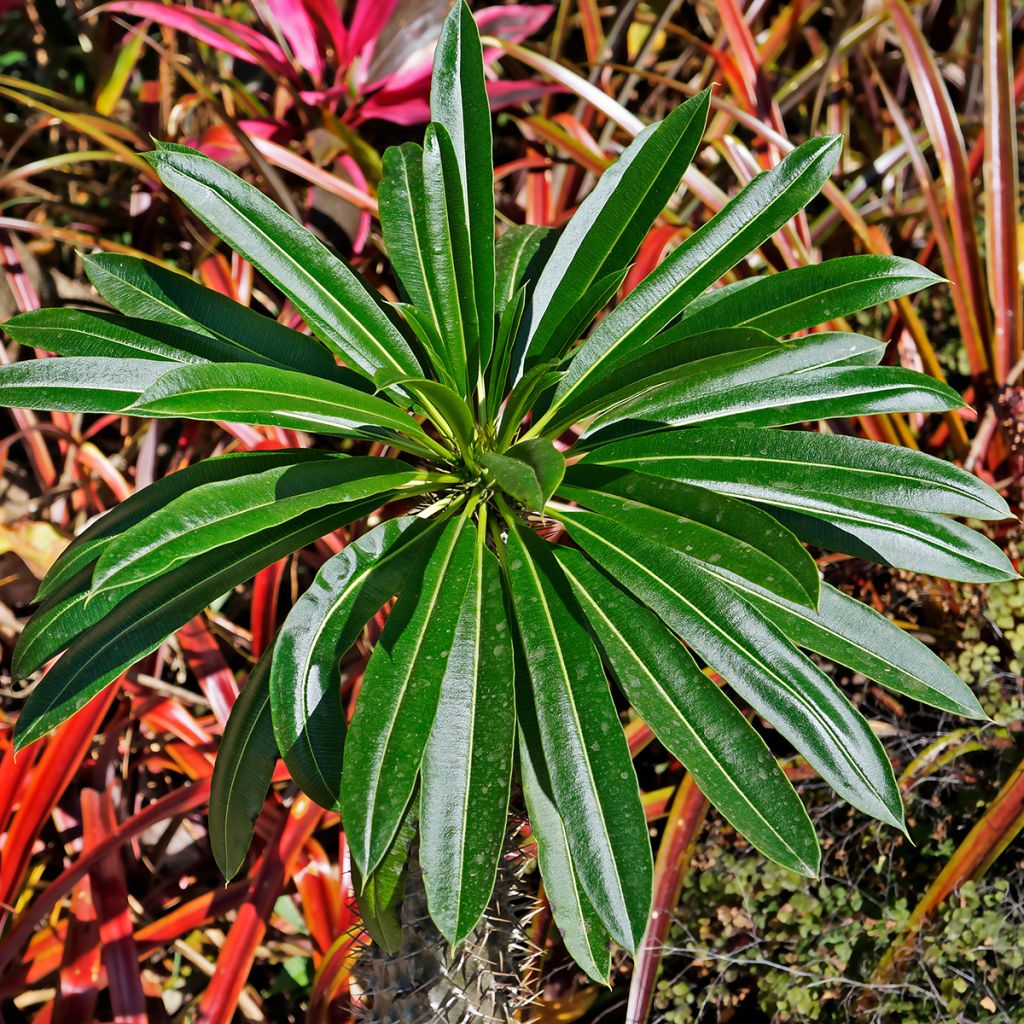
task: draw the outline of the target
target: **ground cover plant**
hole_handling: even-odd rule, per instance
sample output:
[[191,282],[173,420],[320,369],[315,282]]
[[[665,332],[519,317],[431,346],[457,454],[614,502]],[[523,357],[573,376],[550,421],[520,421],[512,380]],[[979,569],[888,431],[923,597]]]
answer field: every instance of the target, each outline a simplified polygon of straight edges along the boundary
[[[444,97],[425,136],[414,126],[359,188],[260,140],[247,168],[240,148],[202,148],[260,185],[256,190],[187,146],[159,145],[142,170],[155,199],[141,243],[177,260],[179,234],[207,290],[90,229],[112,254],[85,258],[95,290],[113,307],[30,312],[10,323],[20,361],[2,370],[32,469],[46,479],[47,436],[69,462],[43,507],[60,523],[126,498],[79,537],[42,585],[42,608],[22,633],[13,667],[32,698],[10,703],[22,750],[7,745],[0,777],[14,796],[0,887],[18,915],[0,947],[4,966],[67,888],[105,912],[134,898],[94,867],[151,814],[181,814],[200,837],[215,750],[209,838],[223,873],[242,877],[213,902],[158,894],[133,941],[89,946],[87,919],[55,917],[34,935],[30,973],[0,975],[6,995],[57,973],[65,1006],[75,983],[59,952],[84,941],[123,1011],[144,997],[127,980],[138,957],[218,916],[234,922],[199,1010],[205,1021],[259,1013],[243,983],[249,963],[280,959],[285,980],[261,997],[339,1011],[364,926],[382,951],[427,935],[428,908],[440,929],[430,956],[456,938],[458,954],[494,947],[479,912],[509,891],[508,862],[541,863],[544,897],[529,932],[558,977],[562,941],[597,984],[626,970],[617,948],[637,949],[628,1019],[643,1020],[658,961],[653,951],[708,797],[766,856],[813,877],[818,843],[789,781],[809,772],[888,825],[903,823],[899,753],[883,738],[872,679],[890,688],[892,706],[932,703],[944,715],[976,717],[970,736],[993,736],[970,689],[904,631],[867,608],[894,610],[888,581],[905,571],[986,583],[1015,578],[1011,564],[985,539],[946,517],[1007,521],[1008,507],[972,475],[910,449],[950,450],[993,481],[1007,463],[998,417],[1011,399],[1013,333],[977,329],[968,393],[987,414],[972,444],[963,431],[972,414],[925,357],[930,379],[892,365],[922,340],[912,318],[950,285],[879,248],[818,263],[804,258],[807,229],[833,253],[849,253],[836,225],[857,225],[843,168],[861,157],[829,137],[753,150],[722,134],[723,119],[762,116],[763,105],[694,89],[688,103],[648,103],[649,129],[579,76],[511,43],[504,50],[595,105],[582,115],[504,119],[498,150],[508,159],[510,125],[527,138],[527,158],[499,166],[495,209],[476,205],[495,171],[475,131],[489,120],[472,21],[463,13],[437,55]],[[352,249],[365,281],[272,205],[265,191],[322,229],[315,193],[281,191],[255,156],[352,202],[361,211]],[[76,847],[78,791],[67,790],[78,749],[91,767],[81,800],[84,888],[70,875],[35,874],[39,824]],[[1013,834],[1013,787],[984,814],[987,837],[922,899],[933,906]],[[121,753],[143,766],[136,815],[116,824]],[[639,73],[665,22],[639,10],[627,48]],[[541,1007],[579,1017],[599,989],[570,981],[568,1009],[550,982]],[[375,993],[364,972],[352,997],[380,1012],[404,949]],[[354,864],[355,906],[312,831]],[[294,147],[320,163],[311,126],[327,97],[313,98]],[[612,120],[637,140],[611,165],[601,154]],[[845,565],[884,567],[838,590],[821,580],[813,555],[838,585]],[[6,247],[3,255],[19,306],[39,306]],[[503,181],[523,181],[527,219],[557,228],[520,225]],[[729,203],[704,173],[754,182]],[[587,53],[600,51],[601,21],[582,17]],[[728,42],[750,59],[726,4]],[[665,823],[652,873],[648,831]],[[839,434],[792,429],[827,418]],[[899,345],[851,333],[847,319]],[[908,449],[842,436],[854,429]],[[566,40],[562,8],[550,52]],[[236,702],[238,669],[255,664]],[[439,58],[469,47],[471,64]],[[128,461],[105,441],[120,431]],[[229,670],[208,629],[232,652]],[[658,73],[679,59],[668,45]],[[776,760],[796,748],[807,761]]]

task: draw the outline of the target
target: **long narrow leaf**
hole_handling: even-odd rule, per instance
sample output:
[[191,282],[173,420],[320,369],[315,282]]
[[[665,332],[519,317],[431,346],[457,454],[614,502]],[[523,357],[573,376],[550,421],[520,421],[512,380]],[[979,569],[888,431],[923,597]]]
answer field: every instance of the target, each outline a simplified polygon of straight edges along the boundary
[[576,354],[556,392],[555,403],[567,399],[613,355],[638,350],[683,311],[689,303],[799,211],[817,194],[835,166],[842,141],[837,137],[823,137],[805,143],[782,160],[777,167],[758,176],[716,216],[687,239],[608,315]]
[[595,560],[654,611],[704,659],[722,674],[734,689],[800,751],[822,778],[850,803],[874,817],[903,828],[902,802],[888,758],[865,720],[819,668],[793,648],[783,633],[742,599],[731,586],[708,573],[683,553],[668,551],[618,523],[594,513],[559,513],[576,542]]
[[601,178],[562,231],[532,292],[520,361],[522,367],[558,358],[576,337],[577,324],[566,323],[568,313],[600,279],[610,276],[622,276],[646,235],[674,193],[697,148],[706,123],[710,94],[708,89],[677,107],[665,120],[642,131]]
[[380,369],[392,369],[416,375],[422,370],[404,338],[360,279],[313,235],[254,187],[212,160],[189,148],[164,144],[145,156],[165,184],[209,227],[264,274],[290,298],[316,335],[342,359],[372,376]]
[[250,672],[248,679],[233,707],[219,745],[211,783],[209,817],[210,845],[217,865],[226,880],[233,878],[241,867],[253,837],[255,822],[264,805],[278,757],[271,721],[269,686],[270,656],[269,650]]
[[589,898],[608,931],[623,947],[634,951],[644,931],[651,898],[652,857],[636,781],[628,751],[598,655],[571,590],[554,557],[550,545],[525,528],[510,526],[508,545],[508,576],[526,663],[532,682],[536,711],[556,807],[563,820],[574,867]]
[[442,682],[469,577],[475,543],[472,530],[461,517],[450,522],[416,569],[410,573],[368,663],[344,751],[342,799],[342,814],[354,861],[364,877],[376,868],[390,845],[411,798],[437,707]]
[[[98,292],[116,309],[128,317],[149,321],[203,335],[227,351],[218,361],[252,360],[328,377],[334,376],[337,368],[331,354],[314,339],[294,330],[180,274],[138,257],[102,252],[82,258],[86,273]],[[235,352],[233,360],[228,353]]]
[[790,870],[815,877],[821,856],[813,827],[797,794],[762,739],[720,687],[699,670],[692,657],[653,612],[634,601],[578,551],[560,549],[559,559],[615,676],[633,706],[670,752],[677,756],[720,812],[764,854]]
[[340,809],[342,770],[346,722],[342,706],[339,663],[372,616],[400,589],[413,561],[414,550],[430,525],[425,519],[403,518],[385,522],[357,539],[323,565],[307,591],[294,604],[285,621],[276,642],[270,681],[274,733],[283,757],[296,783],[313,799],[328,809]]
[[999,494],[971,473],[921,452],[853,437],[797,431],[770,431],[746,429],[704,428],[669,432],[617,442],[589,453],[584,462],[630,469],[711,488],[716,491],[771,504],[791,502],[796,494],[823,499],[834,495],[836,510],[841,510],[846,499],[860,499],[869,494],[873,502],[898,508],[983,519],[1007,519],[1010,510]]
[[467,3],[458,0],[445,21],[435,50],[430,102],[432,118],[446,129],[454,148],[468,233],[476,320],[478,326],[477,357],[474,363],[480,367],[486,366],[492,351],[495,309],[494,181],[490,106],[487,94],[479,30]]
[[501,572],[496,556],[486,548],[486,535],[478,537],[466,598],[461,609],[422,768],[420,858],[431,917],[451,944],[457,945],[472,931],[489,903],[506,834],[515,727],[515,706],[512,645],[505,608]]

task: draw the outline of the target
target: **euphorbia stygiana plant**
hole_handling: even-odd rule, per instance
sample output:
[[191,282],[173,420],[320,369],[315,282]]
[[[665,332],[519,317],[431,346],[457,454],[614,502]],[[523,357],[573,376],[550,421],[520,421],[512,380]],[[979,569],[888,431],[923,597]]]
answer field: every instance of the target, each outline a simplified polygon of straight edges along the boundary
[[[873,610],[823,582],[806,543],[918,572],[965,581],[1006,581],[1016,573],[994,544],[951,517],[1006,518],[1005,502],[971,474],[919,452],[797,426],[838,417],[953,411],[963,403],[951,388],[907,369],[879,365],[885,346],[861,334],[807,329],[927,286],[934,276],[904,259],[860,255],[712,287],[818,194],[837,162],[840,138],[811,139],[752,181],[616,303],[638,245],[675,192],[705,128],[710,96],[702,92],[638,134],[561,231],[518,225],[495,236],[491,129],[478,33],[467,6],[455,6],[435,54],[431,122],[422,142],[388,150],[379,201],[384,240],[406,301],[389,306],[329,250],[252,186],[192,149],[162,144],[146,157],[167,187],[296,306],[313,334],[298,333],[154,264],[115,254],[88,258],[89,278],[118,315],[62,309],[19,315],[6,326],[13,339],[63,355],[0,367],[4,402],[29,408],[279,425],[309,433],[310,448],[223,454],[145,487],[78,535],[40,586],[39,608],[16,649],[15,672],[26,677],[67,649],[34,688],[17,725],[22,747],[56,726],[220,595],[322,535],[374,515],[378,522],[324,564],[242,689],[218,754],[210,816],[215,855],[228,876],[240,867],[279,754],[305,794],[340,813],[368,915],[386,911],[414,826],[431,917],[452,944],[466,938],[489,902],[503,844],[514,773],[535,838],[546,891],[570,952],[592,977],[607,978],[610,940],[635,951],[648,919],[652,879],[650,839],[611,681],[730,822],[771,860],[812,876],[820,849],[804,806],[756,729],[708,669],[786,739],[839,795],[867,814],[902,828],[903,806],[889,761],[867,722],[806,651],[847,667],[893,690],[960,716],[983,717],[973,693],[924,646]],[[347,731],[338,664],[370,619],[396,598],[370,657]],[[353,439],[381,443],[387,455],[348,454]]]

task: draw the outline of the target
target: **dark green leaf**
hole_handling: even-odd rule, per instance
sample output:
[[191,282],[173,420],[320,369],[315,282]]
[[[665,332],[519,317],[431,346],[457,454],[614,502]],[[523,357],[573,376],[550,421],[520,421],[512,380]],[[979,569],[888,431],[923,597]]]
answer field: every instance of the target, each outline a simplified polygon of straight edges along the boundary
[[370,377],[380,369],[391,368],[415,375],[422,371],[409,346],[372,293],[346,264],[330,253],[320,241],[253,186],[210,159],[187,147],[162,144],[156,151],[144,155],[166,187],[176,194],[204,223],[257,268],[291,300],[315,334],[348,364],[360,368]]
[[601,985],[609,986],[611,938],[581,884],[578,872],[574,867],[565,826],[557,808],[536,716],[533,694],[520,650],[517,657],[516,677],[519,768],[524,797],[532,831],[537,845],[537,855],[545,893],[566,949],[586,974]]
[[341,702],[340,660],[358,637],[368,620],[399,590],[412,563],[413,549],[430,525],[426,520],[407,518],[389,520],[347,545],[344,550],[324,563],[310,587],[294,604],[278,635],[270,681],[274,730],[278,746],[294,780],[306,794],[328,809],[339,810],[346,721]]
[[496,242],[496,298],[498,311],[502,312],[525,285],[531,285],[541,272],[556,238],[550,227],[526,224],[509,226]]
[[495,310],[494,180],[490,107],[485,82],[482,52],[478,28],[468,5],[458,0],[446,19],[435,50],[430,105],[432,119],[445,127],[453,146],[463,199],[470,249],[470,262],[479,340],[477,366],[485,367],[491,353]]
[[430,123],[424,139],[423,173],[429,244],[427,251],[427,271],[433,286],[439,333],[446,342],[446,350],[453,376],[468,397],[477,382],[480,325],[478,321],[473,290],[471,249],[457,159],[451,138],[442,124]]
[[[67,356],[138,358],[176,362],[236,361],[245,358],[243,350],[208,335],[151,321],[105,313],[66,308],[36,310],[19,315],[4,324],[4,330],[18,343]],[[252,361],[273,362],[261,356]]]
[[357,503],[376,496],[381,504],[395,492],[416,493],[423,488],[424,476],[406,463],[382,457],[350,457],[323,452],[320,459],[272,468],[250,476],[207,483],[180,495],[108,543],[95,568],[93,580],[94,593],[131,584],[140,584],[223,546],[280,526],[312,509],[345,503]]
[[686,641],[693,650],[728,680],[733,689],[795,746],[828,784],[853,805],[881,820],[903,827],[902,803],[889,760],[869,726],[830,679],[808,659],[793,648],[781,630],[740,597],[734,588],[705,570],[686,555],[657,544],[601,515],[585,512],[559,513],[574,540],[624,587],[633,593]]
[[[226,420],[289,427],[323,434],[395,441],[401,447],[423,451],[429,440],[414,418],[385,400],[340,384],[281,369],[246,363],[186,365],[164,373],[163,377],[140,396],[130,413],[142,416],[179,417],[204,420]],[[414,439],[414,443],[395,440],[398,432]],[[145,366],[162,365],[146,361]]]
[[18,720],[16,742],[19,749],[53,729],[95,696],[102,688],[151,651],[214,600],[274,562],[336,528],[374,510],[375,500],[358,505],[313,510],[278,528],[216,550],[138,588],[125,588],[102,595],[90,606],[79,604],[63,617],[63,644],[75,637],[68,650],[35,687]]
[[912,293],[943,280],[924,267],[896,256],[868,254],[833,259],[826,262],[744,280],[709,293],[691,304],[678,325],[665,332],[665,338],[683,337],[723,327],[746,326],[760,329],[778,337],[788,335]]
[[758,175],[714,217],[683,242],[608,315],[576,353],[556,394],[556,403],[567,400],[583,383],[596,373],[609,358],[638,351],[687,307],[694,299],[790,219],[816,195],[834,168],[841,145],[840,137],[824,137],[808,141],[788,155],[773,169]]
[[502,402],[506,395],[513,346],[525,308],[527,289],[524,285],[503,308],[496,336],[494,349],[487,376],[486,411],[488,420],[493,421],[497,418]]
[[424,260],[430,244],[424,204],[424,187],[422,167],[423,151],[421,146],[411,142],[387,148],[383,157],[384,174],[380,186],[378,200],[381,225],[388,256],[403,288],[411,303],[428,316],[431,323],[438,327],[441,321],[433,305],[432,286]]
[[866,605],[828,585],[823,585],[818,611],[796,605],[756,588],[744,587],[745,598],[782,629],[793,643],[858,672],[890,689],[940,709],[969,718],[982,719],[986,715],[970,689],[945,663],[914,637]]
[[390,845],[415,787],[421,760],[434,719],[452,640],[468,583],[475,550],[474,532],[462,516],[448,522],[434,546],[428,546],[420,562],[409,574],[369,660],[350,727],[344,753],[342,813],[353,859],[365,877],[377,867]]
[[651,901],[652,869],[650,843],[631,759],[599,657],[577,603],[549,545],[527,529],[510,523],[508,543],[508,574],[517,622],[532,686],[542,743],[557,811],[564,824],[574,869],[609,933],[624,947],[634,952],[643,936]]
[[621,436],[653,429],[652,424],[667,426],[705,425],[714,421],[714,426],[763,428],[796,424],[815,420],[880,414],[890,412],[939,412],[957,409],[964,405],[962,398],[949,386],[923,374],[901,368],[883,367],[840,367],[784,376],[737,386],[725,391],[714,390],[663,404],[651,401],[649,409],[634,408],[630,418],[605,430],[587,434],[586,448],[592,448]]
[[480,457],[480,463],[498,488],[515,501],[520,503],[533,510],[543,509],[544,496],[535,472],[531,466],[521,460],[493,452],[483,452]]
[[807,432],[709,428],[667,432],[621,441],[589,453],[584,461],[635,470],[703,486],[724,493],[769,504],[791,505],[799,496],[812,497],[841,512],[846,500],[869,497],[873,502],[898,508],[984,519],[1006,519],[1011,513],[998,493],[969,472],[921,452],[852,437]]
[[94,357],[60,357],[32,359],[0,366],[0,392],[7,407],[58,411],[87,412],[119,412],[131,405],[153,384],[177,365],[156,360]]
[[713,573],[726,571],[754,581],[769,591],[810,607],[816,606],[820,583],[817,565],[795,536],[769,514],[733,498],[696,486],[623,469],[579,463],[570,469],[560,494],[645,535],[650,540],[688,554]]
[[129,317],[161,324],[207,337],[210,345],[225,351],[216,361],[251,361],[276,365],[320,376],[334,377],[339,369],[330,353],[313,339],[249,308],[176,272],[139,257],[108,253],[82,257],[86,272],[98,292],[117,310]]
[[800,537],[809,543],[883,564],[940,577],[968,582],[999,582],[1018,578],[1013,566],[1001,550],[981,534],[959,523],[934,514],[877,505],[871,502],[845,498],[839,508],[835,502],[820,501],[811,496],[798,496],[784,508],[780,502],[772,503],[772,514]]
[[557,555],[615,676],[634,709],[652,729],[666,748],[683,763],[710,801],[758,850],[788,869],[813,877],[817,875],[820,853],[814,830],[803,804],[764,742],[724,692],[696,666],[692,656],[655,615],[623,592],[580,552],[562,548]]
[[[592,378],[574,394],[572,400],[559,405],[558,424],[573,422],[632,399],[660,385],[699,377],[716,367],[741,366],[779,352],[782,348],[774,337],[757,330],[742,327],[711,332],[656,347],[654,341],[644,352],[622,362],[609,365],[606,372]],[[550,426],[548,432],[554,433],[558,427]]]
[[242,866],[253,836],[255,823],[264,805],[278,757],[271,721],[269,686],[270,651],[253,668],[232,709],[219,745],[211,782],[209,816],[210,845],[217,865],[226,880],[233,878]]
[[[604,174],[564,228],[536,284],[524,329],[523,365],[558,359],[585,325],[580,314],[583,306],[595,306],[595,286],[600,280],[621,279],[644,238],[673,195],[696,150],[705,127],[711,92],[706,90],[677,107],[664,121],[644,129]],[[591,313],[596,313],[616,291],[617,283]]]
[[489,903],[506,835],[515,725],[515,705],[512,644],[505,610],[501,573],[497,558],[486,548],[486,536],[480,535],[442,686],[440,699],[422,764],[420,857],[431,917],[452,946],[469,936]]
[[626,419],[670,422],[678,409],[703,402],[714,407],[715,400],[728,403],[735,394],[760,394],[760,382],[772,381],[771,386],[784,391],[789,377],[796,378],[796,388],[803,381],[820,379],[820,371],[864,355],[884,352],[884,347],[874,339],[861,335],[841,333],[819,333],[785,343],[774,343],[770,349],[749,348],[684,364],[674,376],[671,372],[659,374],[660,380],[656,385],[627,397],[608,412],[601,415],[591,425],[590,432]]
[[416,806],[414,801],[409,805],[390,847],[379,865],[369,877],[363,880],[356,865],[351,866],[357,905],[362,924],[377,944],[390,954],[397,955],[403,942],[402,910],[406,889],[410,849],[416,833]]
[[445,384],[418,377],[414,378],[402,377],[392,380],[417,398],[425,413],[443,433],[447,434],[458,450],[469,453],[476,445],[476,425],[466,400]]
[[201,485],[262,472],[268,469],[322,458],[322,453],[307,449],[282,449],[271,451],[238,452],[213,457],[186,467],[162,478],[131,495],[95,521],[72,541],[55,562],[40,585],[36,598],[37,602],[46,599],[73,576],[96,561],[111,540],[182,494]]
[[532,467],[540,488],[544,503],[552,496],[562,481],[566,471],[565,457],[547,439],[534,439],[517,443],[505,452],[508,457],[518,459]]

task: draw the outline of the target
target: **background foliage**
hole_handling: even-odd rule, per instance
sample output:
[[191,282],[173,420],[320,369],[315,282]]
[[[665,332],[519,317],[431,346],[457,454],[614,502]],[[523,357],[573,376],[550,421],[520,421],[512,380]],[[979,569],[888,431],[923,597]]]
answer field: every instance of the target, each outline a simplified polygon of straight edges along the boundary
[[[753,266],[780,269],[851,252],[892,252],[922,261],[950,281],[853,326],[892,341],[889,358],[948,380],[971,399],[978,415],[876,417],[843,429],[956,458],[998,487],[1019,513],[1021,452],[1018,112],[1024,89],[1021,14],[1002,2],[856,3],[563,2],[480,11],[496,85],[499,214],[510,221],[560,225],[642,120],[655,119],[714,81],[711,138],[680,199],[646,241],[626,289],[755,173],[813,134],[843,132],[848,141],[823,203],[763,247]],[[0,728],[0,913],[0,996],[5,1020],[202,1019],[346,1020],[353,1014],[349,956],[361,937],[345,881],[347,856],[336,818],[290,793],[283,772],[258,824],[261,852],[226,890],[209,858],[203,813],[218,735],[244,673],[320,562],[350,539],[342,533],[296,559],[272,567],[185,630],[64,727],[14,760],[9,740],[22,695],[4,690]],[[193,144],[254,181],[322,234],[386,291],[392,287],[381,261],[375,197],[383,148],[421,135],[430,51],[445,3],[350,3],[337,23],[332,2],[154,5],[0,1],[0,11],[0,238],[2,315],[66,301],[95,304],[78,255],[97,246],[159,258],[291,325],[298,317],[244,262],[221,249],[136,157],[151,136]],[[655,1008],[670,1019],[1015,1020],[1022,987],[1018,944],[1024,866],[1020,656],[1024,595],[1016,583],[983,588],[936,584],[844,560],[827,567],[829,579],[917,630],[973,684],[995,723],[965,728],[851,678],[843,682],[883,739],[906,791],[914,845],[823,804],[821,787],[799,763],[789,764],[830,838],[823,883],[798,883],[753,855],[707,808],[678,768],[637,724],[630,735],[658,844],[658,931],[679,903]],[[5,668],[39,576],[77,526],[162,474],[221,451],[291,444],[287,430],[192,424],[168,441],[158,423],[22,412],[5,421],[0,549],[0,632]],[[542,955],[539,1012],[548,1020],[644,1018],[660,963],[655,954],[622,968],[606,994],[572,972],[542,910],[532,925]],[[995,535],[1015,555],[1013,521]],[[368,646],[345,669],[355,684]]]

